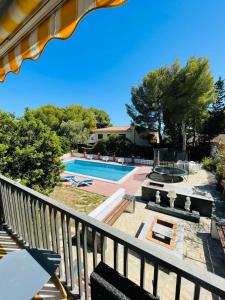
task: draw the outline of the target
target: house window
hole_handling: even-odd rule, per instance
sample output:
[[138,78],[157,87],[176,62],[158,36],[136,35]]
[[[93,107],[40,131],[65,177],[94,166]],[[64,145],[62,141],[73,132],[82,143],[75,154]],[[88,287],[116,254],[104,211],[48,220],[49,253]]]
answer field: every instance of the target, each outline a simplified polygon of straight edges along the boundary
[[98,134],[98,140],[104,139],[103,138],[103,134]]
[[111,135],[112,134],[107,134],[107,137],[110,137]]

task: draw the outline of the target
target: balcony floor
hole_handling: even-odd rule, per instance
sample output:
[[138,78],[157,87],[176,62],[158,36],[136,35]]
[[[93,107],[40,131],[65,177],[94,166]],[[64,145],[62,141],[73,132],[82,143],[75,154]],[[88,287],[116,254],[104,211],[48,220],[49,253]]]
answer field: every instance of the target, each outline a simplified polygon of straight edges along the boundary
[[[13,251],[17,251],[21,249],[20,247],[10,235],[5,231],[0,231],[0,260],[5,255]],[[63,300],[59,291],[51,281],[51,280],[47,283],[46,283],[42,289],[33,299],[38,299],[59,300]]]

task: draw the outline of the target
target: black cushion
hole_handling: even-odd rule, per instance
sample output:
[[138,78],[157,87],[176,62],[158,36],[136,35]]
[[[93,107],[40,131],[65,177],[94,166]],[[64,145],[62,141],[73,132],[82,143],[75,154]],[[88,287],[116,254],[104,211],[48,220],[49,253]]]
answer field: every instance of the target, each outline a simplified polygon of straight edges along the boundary
[[91,282],[91,299],[94,300],[141,300],[160,299],[156,297],[144,290],[140,287],[130,280],[126,278],[102,262],[101,261],[92,273],[90,278]]

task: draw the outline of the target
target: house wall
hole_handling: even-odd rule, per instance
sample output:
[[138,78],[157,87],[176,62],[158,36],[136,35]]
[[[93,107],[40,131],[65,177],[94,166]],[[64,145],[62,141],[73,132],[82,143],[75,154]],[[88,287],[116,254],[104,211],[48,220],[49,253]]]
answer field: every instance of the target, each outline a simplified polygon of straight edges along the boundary
[[[98,137],[99,133],[103,135],[103,139],[105,139],[109,137],[109,135],[118,135],[122,134],[126,136],[127,140],[128,139],[137,145],[144,146],[150,146],[149,141],[141,137],[140,134],[135,131],[135,135],[133,130],[128,130],[130,131],[117,131],[113,132],[111,131],[107,132],[103,131],[99,131],[95,133],[93,133],[88,141],[88,143],[94,144],[98,142],[99,141]],[[154,133],[157,139],[157,144],[159,141],[158,135],[155,131]]]

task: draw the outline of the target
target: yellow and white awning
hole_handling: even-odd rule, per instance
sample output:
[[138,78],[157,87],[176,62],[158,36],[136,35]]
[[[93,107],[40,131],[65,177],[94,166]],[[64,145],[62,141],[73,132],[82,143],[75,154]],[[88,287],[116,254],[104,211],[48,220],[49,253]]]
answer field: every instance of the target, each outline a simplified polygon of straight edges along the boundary
[[126,2],[128,0],[40,0],[15,0],[11,1],[5,0],[0,0],[0,81],[4,81],[6,75],[10,72],[18,73],[24,59],[38,59],[42,51],[50,39],[66,39],[73,33],[80,20],[89,12],[97,8],[112,7],[118,6]]

